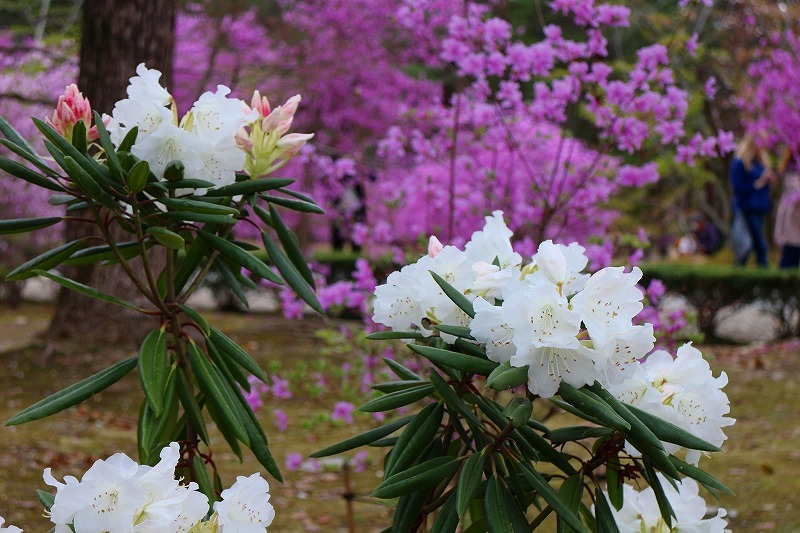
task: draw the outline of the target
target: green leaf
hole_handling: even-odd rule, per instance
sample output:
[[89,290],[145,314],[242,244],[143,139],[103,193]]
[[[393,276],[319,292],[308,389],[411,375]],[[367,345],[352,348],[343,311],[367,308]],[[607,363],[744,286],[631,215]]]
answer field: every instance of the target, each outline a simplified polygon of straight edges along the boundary
[[430,271],[431,275],[447,296],[462,310],[471,318],[474,318],[475,314],[472,302],[463,294],[452,286],[446,281],[433,271]]
[[12,234],[33,231],[54,225],[63,219],[60,217],[41,217],[43,218],[20,219],[14,219],[0,220],[0,234]]
[[63,193],[64,190],[61,186],[42,175],[14,161],[0,157],[0,169],[18,178],[45,189]]
[[133,126],[124,137],[122,141],[118,147],[117,152],[129,152],[136,140],[138,135],[138,126]]
[[422,381],[422,378],[412,371],[400,363],[394,360],[386,358],[383,358],[384,361],[395,374],[400,378],[406,380],[413,380]]
[[103,188],[103,187],[84,170],[72,156],[65,156],[65,161],[67,165],[66,170],[74,183],[89,197],[93,200],[98,202],[110,210],[115,210],[119,207],[117,201],[108,193]]
[[314,278],[306,260],[301,251],[295,235],[286,225],[275,208],[270,205],[270,219],[281,244],[286,252],[287,256],[298,271],[312,288],[316,288]]
[[431,347],[422,345],[408,344],[407,346],[414,352],[428,359],[438,365],[454,368],[465,372],[487,376],[499,365],[494,362],[440,348]]
[[184,189],[206,189],[215,187],[217,184],[208,181],[197,179],[184,179],[182,180],[163,182],[159,182],[157,183],[167,190]]
[[217,257],[214,263],[215,267],[222,276],[224,283],[239,300],[243,304],[245,308],[249,308],[249,303],[248,301],[242,285],[243,281],[242,276],[234,273],[228,265],[226,260],[221,257]]
[[[568,507],[577,513],[579,510],[584,488],[582,475],[577,474],[565,479],[559,490],[559,494]],[[558,533],[569,533],[573,531],[560,517],[557,521],[557,529]]]
[[222,256],[227,258],[236,264],[245,268],[255,275],[283,286],[283,281],[262,261],[258,259],[238,246],[230,242],[215,235],[202,230],[198,230],[197,235],[213,248],[220,252]]
[[515,397],[510,400],[503,413],[507,417],[512,421],[514,427],[518,428],[525,425],[530,418],[533,412],[533,403],[528,397]]
[[455,512],[456,500],[455,494],[452,494],[446,501],[439,510],[435,519],[428,533],[456,533],[459,520],[459,515]]
[[489,533],[514,533],[512,528],[509,510],[506,506],[506,499],[504,495],[506,489],[504,484],[494,475],[488,479],[486,492],[484,497],[486,513],[489,529]]
[[[94,123],[97,129],[98,137],[107,159],[110,172],[117,180],[122,181],[124,172],[114,147],[100,115],[97,111],[93,112]],[[140,192],[142,189],[137,190],[132,188],[136,192]],[[130,177],[128,183],[132,181]]]
[[238,219],[225,215],[221,215],[202,213],[187,211],[168,211],[166,212],[162,212],[160,216],[170,219],[185,222],[201,222],[211,224],[219,224],[230,225],[238,223]]
[[711,475],[698,468],[691,465],[671,455],[670,454],[669,459],[678,471],[683,474],[696,480],[708,488],[719,490],[731,495],[735,494],[732,490]]
[[55,496],[47,492],[37,489],[36,493],[38,499],[44,508],[48,513],[54,504]]
[[389,393],[404,390],[418,386],[420,384],[420,380],[402,380],[400,381],[396,381],[380,383],[372,386],[372,389],[385,393]]
[[143,309],[121,299],[88,286],[70,279],[52,273],[37,269],[32,271],[35,274],[47,278],[66,288],[95,299],[134,310],[140,312],[145,312]]
[[646,443],[653,448],[663,450],[663,444],[644,423],[629,410],[627,405],[621,402],[596,382],[594,384],[586,386],[587,389],[595,394],[611,407],[623,418],[630,424],[631,432],[635,437],[638,442]]
[[656,474],[651,462],[644,458],[645,471],[648,482],[655,495],[660,512],[668,530],[671,530],[672,517],[676,516]]
[[393,421],[381,426],[322,449],[311,454],[310,457],[315,458],[319,458],[338,454],[363,446],[373,443],[394,432],[408,423],[412,420],[413,416],[408,416],[403,418]]
[[192,277],[205,256],[209,246],[203,241],[196,238],[187,251],[185,256],[181,262],[175,275],[175,290],[178,292],[182,291],[186,284]]
[[[54,170],[47,165],[38,153],[34,151],[28,151],[20,145],[5,139],[0,139],[0,143],[18,156],[23,158],[35,166],[46,176],[54,176],[55,174]],[[49,186],[43,188],[49,189],[52,187],[61,187],[51,181]]]
[[207,342],[212,343],[220,352],[228,357],[237,364],[255,376],[263,382],[267,382],[268,378],[255,360],[244,350],[228,337],[218,330],[210,326],[210,334],[207,338]]
[[696,450],[709,451],[720,451],[719,447],[715,446],[675,425],[656,416],[646,412],[632,405],[627,405],[627,408],[636,416],[655,434],[658,439],[684,447]]
[[325,211],[315,203],[301,200],[296,200],[264,194],[259,196],[271,204],[279,205],[298,212],[320,214],[324,215]]
[[595,399],[586,394],[564,381],[562,381],[559,387],[559,393],[562,399],[581,411],[600,421],[604,425],[618,429],[630,429],[630,425],[624,418],[617,414],[613,408],[604,402]]
[[23,136],[21,136],[13,126],[4,118],[0,115],[0,130],[7,139],[18,146],[23,150],[31,155],[38,156],[38,155],[34,149]]
[[412,526],[418,522],[423,507],[431,492],[429,489],[424,491],[416,492],[401,497],[397,503],[392,526],[389,530],[390,533],[408,532],[412,531]]
[[178,305],[182,312],[188,316],[200,329],[207,338],[211,333],[211,329],[206,320],[202,316],[201,314],[194,309],[185,305]]
[[218,408],[216,421],[222,431],[249,445],[249,438],[238,408],[238,400],[228,384],[221,375],[219,370],[210,362],[193,341],[189,342],[189,359],[200,389],[210,403],[215,404]]
[[598,487],[595,491],[595,514],[598,533],[619,533],[619,529],[614,518],[607,500],[602,490]]
[[380,412],[392,410],[402,406],[411,404],[424,398],[434,391],[430,383],[423,382],[420,386],[384,395],[371,400],[362,405],[358,410],[362,412]]
[[496,367],[489,375],[486,382],[486,386],[495,390],[502,391],[517,387],[526,384],[528,380],[528,365],[521,367],[513,367],[507,362]]
[[609,458],[606,464],[606,489],[611,503],[616,510],[620,510],[624,502],[623,478],[621,475],[621,466],[618,453]]
[[255,417],[247,404],[246,400],[242,396],[240,391],[237,391],[243,409],[249,415],[245,420],[245,427],[247,431],[249,439],[249,447],[261,465],[278,481],[283,482],[283,479],[279,469],[269,449],[267,439],[259,422]]
[[240,387],[249,393],[251,387],[246,372],[240,367],[221,354],[212,343],[210,343],[206,340],[207,353],[213,362],[230,385],[232,390],[237,391]]
[[[98,183],[102,182],[108,184],[110,180],[107,169],[90,157],[87,156],[76,148],[52,128],[44,122],[35,118],[31,118],[39,130],[43,133],[47,140],[45,144],[51,143],[48,149],[52,146],[60,155],[62,160],[50,150],[51,153],[59,164],[68,161],[70,157],[84,172],[91,179]],[[69,168],[62,166],[65,171]]]
[[79,248],[87,241],[84,237],[59,246],[40,255],[28,261],[12,270],[6,277],[6,281],[17,281],[26,279],[35,276],[33,270],[49,270],[57,266]]
[[40,419],[52,415],[81,402],[93,395],[104,390],[121,379],[137,365],[137,357],[132,357],[115,364],[86,379],[72,385],[30,406],[14,415],[5,425],[7,426],[16,425]]
[[450,408],[455,410],[459,414],[470,424],[475,428],[482,428],[481,422],[444,379],[436,372],[432,371],[430,374],[431,384],[442,399]]
[[313,309],[324,316],[325,312],[313,291],[313,290],[280,247],[262,231],[261,233],[263,242],[270,258],[284,279],[300,298],[308,304]]
[[185,170],[185,166],[183,162],[179,160],[170,160],[167,164],[164,170],[164,179],[169,182],[174,181],[181,181],[183,178]]
[[400,436],[396,445],[386,461],[384,479],[394,474],[407,468],[417,460],[434,439],[439,429],[444,413],[444,406],[438,402],[434,404],[430,404],[421,410],[408,425]]
[[473,340],[475,339],[471,336],[471,331],[469,327],[446,325],[442,324],[440,325],[435,325],[434,329],[453,336]]
[[160,417],[164,406],[163,402],[166,392],[167,382],[171,367],[167,352],[167,341],[164,328],[151,331],[145,338],[140,348],[138,365],[140,379],[145,396],[156,417]]
[[570,427],[564,427],[549,431],[545,435],[546,438],[554,442],[568,442],[581,440],[591,438],[600,438],[612,434],[614,429],[605,427],[583,426],[574,426]]
[[212,197],[245,195],[249,195],[275,189],[289,185],[295,182],[295,179],[281,178],[266,178],[240,182],[207,191],[206,196]]
[[180,401],[189,422],[197,432],[201,439],[207,444],[209,443],[208,434],[200,405],[183,370],[177,373],[177,389]]
[[521,463],[523,475],[538,493],[553,509],[564,522],[578,532],[584,532],[586,530],[579,517],[549,484],[546,479],[527,462]]
[[160,244],[171,250],[182,250],[185,246],[185,241],[181,236],[165,228],[157,226],[152,226],[146,230],[145,234],[152,237]]
[[408,339],[422,339],[427,338],[418,332],[406,332],[384,331],[368,334],[365,338],[369,340],[385,340]]
[[127,182],[129,187],[134,193],[138,193],[144,190],[147,185],[150,175],[150,171],[149,162],[142,160],[135,163],[131,168],[128,174]]
[[83,120],[78,120],[74,126],[73,126],[71,142],[76,149],[83,154],[87,152],[86,126]]
[[460,461],[452,456],[435,458],[419,464],[405,471],[399,472],[388,478],[372,492],[372,496],[382,499],[389,499],[428,489],[439,484],[453,476],[458,468]]
[[239,209],[225,205],[220,205],[207,201],[179,198],[163,198],[158,201],[167,206],[175,208],[182,211],[188,211],[198,213],[214,214],[226,216],[231,215],[239,215]]
[[[77,265],[85,265],[108,261],[117,262],[116,256],[109,245],[99,245],[79,250],[72,255],[67,259],[63,261],[64,264],[72,266]],[[126,242],[115,245],[125,259],[130,259],[141,254],[142,248],[140,242]]]
[[459,476],[456,493],[457,499],[457,517],[463,517],[468,509],[477,491],[483,476],[483,470],[486,457],[482,451],[478,451],[470,456],[466,461]]
[[212,482],[210,478],[203,458],[198,455],[194,455],[192,461],[192,470],[194,474],[194,479],[197,483],[200,491],[208,498],[209,502],[213,502],[217,499]]

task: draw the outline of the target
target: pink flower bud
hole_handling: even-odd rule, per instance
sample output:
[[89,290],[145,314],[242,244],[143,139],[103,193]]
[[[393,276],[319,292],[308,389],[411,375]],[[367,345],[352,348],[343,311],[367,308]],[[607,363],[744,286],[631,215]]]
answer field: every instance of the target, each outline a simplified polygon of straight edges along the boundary
[[[64,94],[60,95],[52,118],[47,118],[46,122],[65,138],[71,140],[73,128],[78,121],[82,120],[87,128],[90,129],[92,118],[92,112],[89,100],[84,97],[75,84],[70,84],[66,89]],[[87,136],[91,141],[91,137]]]
[[286,119],[294,116],[301,100],[301,95],[297,94],[290,98],[283,104],[282,109],[282,118]]
[[252,150],[254,145],[251,139],[249,134],[245,128],[240,128],[235,136],[235,140],[236,146],[246,152]]
[[443,246],[436,236],[431,236],[429,240],[428,249],[428,255],[430,258],[434,258],[443,250]]
[[300,151],[307,141],[313,138],[314,134],[307,134],[294,133],[283,136],[277,143],[278,148],[283,149],[285,157],[291,157],[295,155]]
[[[252,98],[250,107],[254,110],[258,111],[260,119],[262,119],[266,117],[270,114],[271,108],[267,97],[262,97],[259,91],[255,90]],[[249,111],[245,114],[249,114]]]
[[283,107],[279,106],[274,109],[263,119],[262,124],[262,130],[267,133],[277,130],[282,118],[282,108]]

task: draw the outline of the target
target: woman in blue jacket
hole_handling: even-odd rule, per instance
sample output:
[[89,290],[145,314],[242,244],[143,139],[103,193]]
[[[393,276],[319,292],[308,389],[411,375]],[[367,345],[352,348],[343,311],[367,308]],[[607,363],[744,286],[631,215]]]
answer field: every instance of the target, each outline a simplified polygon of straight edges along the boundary
[[[766,155],[756,144],[753,136],[747,133],[738,146],[730,170],[730,175],[733,191],[733,208],[741,210],[747,223],[756,256],[757,264],[764,267],[768,266],[768,248],[764,230],[765,217],[771,208],[770,189],[769,185],[773,178]],[[740,265],[745,265],[750,252],[737,259]]]

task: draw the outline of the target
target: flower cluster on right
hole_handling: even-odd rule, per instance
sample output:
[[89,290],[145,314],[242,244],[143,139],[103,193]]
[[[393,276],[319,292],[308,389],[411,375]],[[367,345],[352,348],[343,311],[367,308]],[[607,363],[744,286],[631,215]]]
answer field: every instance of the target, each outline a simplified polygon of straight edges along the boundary
[[[428,337],[438,334],[445,343],[453,344],[456,338],[433,326],[468,326],[471,337],[485,348],[488,359],[512,367],[527,367],[527,388],[534,397],[550,398],[558,394],[562,382],[577,388],[597,382],[619,400],[649,414],[654,415],[717,447],[727,439],[723,428],[733,424],[727,395],[721,389],[728,383],[725,373],[715,378],[700,351],[687,343],[678,349],[676,358],[664,350],[653,351],[655,343],[652,324],[634,325],[634,318],[642,309],[643,291],[637,285],[643,274],[638,268],[608,267],[591,274],[583,273],[588,263],[584,248],[576,243],[565,245],[543,241],[527,265],[511,246],[511,235],[499,210],[488,217],[482,231],[475,232],[463,251],[453,246],[444,246],[432,236],[427,256],[389,276],[386,283],[376,289],[374,321],[400,332],[412,332]],[[470,301],[475,312],[472,319],[433,278],[432,271]],[[697,465],[702,452],[688,448],[685,461]],[[682,447],[664,441],[666,453],[675,453]],[[632,456],[640,455],[629,443],[625,450]]]

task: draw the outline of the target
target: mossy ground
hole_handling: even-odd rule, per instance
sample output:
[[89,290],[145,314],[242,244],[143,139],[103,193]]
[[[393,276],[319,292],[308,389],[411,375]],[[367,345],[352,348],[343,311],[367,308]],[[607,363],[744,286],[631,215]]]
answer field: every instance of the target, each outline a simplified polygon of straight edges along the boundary
[[[739,347],[701,346],[710,357],[715,372],[728,372],[732,415],[739,421],[727,431],[729,438],[722,453],[700,463],[737,493],[726,497],[719,503],[730,510],[733,531],[800,532],[800,504],[796,496],[800,488],[800,445],[800,343],[795,341],[776,345]],[[42,421],[0,429],[0,516],[32,533],[49,529],[35,495],[35,489],[46,489],[40,472],[49,465],[59,479],[68,474],[80,475],[96,460],[121,450],[136,458],[135,429],[141,394],[136,376],[131,375],[83,404]],[[336,466],[316,473],[283,469],[284,457],[293,452],[305,455],[373,426],[372,418],[361,414],[352,425],[333,423],[318,414],[329,413],[338,396],[333,392],[309,396],[298,391],[292,399],[272,400],[257,413],[267,429],[271,448],[286,478],[285,484],[271,483],[277,518],[270,532],[312,531],[347,531],[347,517],[342,473]],[[0,400],[0,420],[6,420],[20,409],[129,355],[130,350],[43,342],[38,334],[47,324],[50,306],[28,305],[14,312],[0,309],[0,369],[5,377]],[[319,321],[289,322],[274,316],[208,313],[207,319],[239,342],[266,368],[294,369],[300,363],[334,381],[341,379],[340,365],[348,360],[343,352],[331,349],[313,335],[323,324]],[[379,531],[389,524],[390,508],[365,496],[379,481],[378,465],[353,476],[353,489],[360,496],[354,504],[357,532]],[[242,465],[218,438],[214,456],[227,486],[239,475],[251,474],[259,466],[246,455]],[[290,417],[289,429],[283,433],[276,430],[272,408],[280,408]],[[368,449],[373,465],[381,463],[381,450]],[[324,356],[326,365],[317,364]]]

